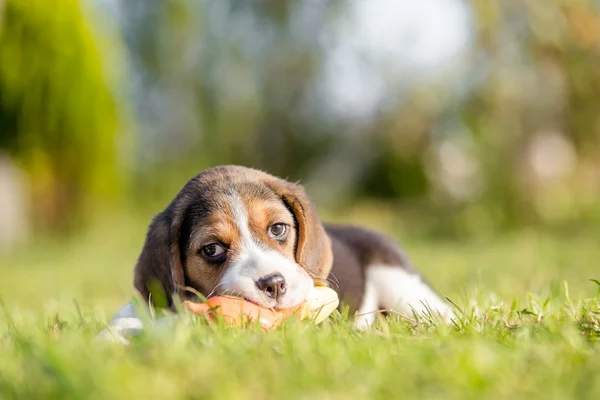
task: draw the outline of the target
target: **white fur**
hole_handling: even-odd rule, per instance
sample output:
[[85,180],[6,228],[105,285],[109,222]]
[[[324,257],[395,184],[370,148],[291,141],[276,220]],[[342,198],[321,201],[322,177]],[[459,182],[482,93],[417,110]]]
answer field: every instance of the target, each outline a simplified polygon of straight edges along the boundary
[[[239,229],[241,244],[241,249],[237,257],[223,275],[218,283],[217,292],[221,294],[233,293],[244,297],[259,304],[270,307],[276,306],[280,308],[292,307],[303,301],[314,286],[312,279],[307,275],[299,265],[285,257],[280,253],[265,246],[261,246],[256,238],[252,236],[249,227],[247,211],[241,198],[237,192],[231,192],[230,199],[234,220]],[[256,286],[256,282],[261,278],[277,272],[281,273],[286,281],[287,292],[277,301],[268,297]]]
[[[117,314],[112,318],[107,327],[100,332],[94,339],[97,342],[113,342],[128,345],[130,342],[129,338],[139,335],[143,330],[148,328],[139,317],[133,304],[130,302],[121,308]],[[157,332],[170,332],[174,323],[183,317],[180,315],[168,315],[154,320],[150,327]],[[188,319],[184,317],[183,322],[188,324]]]
[[107,328],[103,329],[96,337],[95,341],[111,341],[127,344],[130,342],[125,337],[135,335],[142,331],[144,327],[142,320],[138,318],[133,303],[128,303],[119,310],[109,323]]
[[137,318],[137,314],[134,305],[130,302],[121,308],[118,312],[113,318],[113,320],[115,320],[123,318]]
[[364,329],[375,321],[375,311],[379,308],[392,310],[413,318],[413,312],[422,315],[432,313],[448,321],[452,318],[452,311],[448,304],[435,293],[430,286],[425,283],[418,274],[409,273],[400,266],[380,265],[373,265],[368,267],[366,273],[365,296],[357,314],[367,314],[363,317],[357,317],[356,327]]
[[354,322],[355,329],[364,330],[370,327],[376,319],[376,314],[379,309],[379,305],[377,289],[374,284],[367,280],[365,284],[365,289],[361,305],[356,314],[356,318]]

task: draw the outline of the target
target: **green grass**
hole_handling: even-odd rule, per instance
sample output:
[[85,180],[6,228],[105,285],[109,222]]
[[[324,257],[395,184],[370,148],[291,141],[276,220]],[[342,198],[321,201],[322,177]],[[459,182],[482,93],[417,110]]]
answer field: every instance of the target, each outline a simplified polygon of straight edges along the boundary
[[351,330],[348,320],[338,316],[317,327],[306,323],[292,324],[266,334],[254,330],[207,326],[195,319],[191,325],[176,325],[171,334],[150,330],[128,347],[92,343],[93,338],[120,306],[131,298],[131,271],[143,240],[146,225],[133,220],[116,224],[110,220],[72,238],[38,241],[0,259],[0,399],[121,398],[125,399],[252,398],[300,398],[304,399],[393,398],[495,399],[518,398],[570,399],[600,398],[600,287],[589,279],[600,279],[600,248],[595,234],[560,235],[530,231],[494,238],[460,242],[411,239],[398,228],[396,233],[419,268],[440,292],[452,299],[463,312],[456,326],[437,326],[425,320],[411,321],[392,316],[364,334]]

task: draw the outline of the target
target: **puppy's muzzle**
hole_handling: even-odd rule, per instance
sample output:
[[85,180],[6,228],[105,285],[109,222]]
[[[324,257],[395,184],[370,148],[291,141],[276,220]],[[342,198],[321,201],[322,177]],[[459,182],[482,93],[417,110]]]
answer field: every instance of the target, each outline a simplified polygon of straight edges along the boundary
[[264,294],[273,299],[277,301],[280,297],[284,295],[287,290],[286,281],[282,274],[278,273],[274,273],[261,278],[256,281],[256,285]]

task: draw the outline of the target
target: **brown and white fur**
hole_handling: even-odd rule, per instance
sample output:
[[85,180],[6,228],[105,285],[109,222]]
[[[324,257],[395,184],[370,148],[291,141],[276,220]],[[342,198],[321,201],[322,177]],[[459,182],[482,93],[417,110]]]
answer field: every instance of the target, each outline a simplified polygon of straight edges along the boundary
[[[394,241],[381,233],[360,227],[323,224],[302,187],[257,170],[238,166],[221,166],[205,170],[187,183],[165,210],[158,214],[151,223],[144,246],[134,271],[134,286],[146,301],[172,308],[175,294],[184,299],[194,297],[194,290],[205,296],[233,294],[267,307],[286,308],[302,302],[316,280],[327,281],[338,292],[342,305],[347,305],[356,316],[356,328],[367,328],[373,323],[378,309],[393,310],[407,315],[434,312],[448,319],[452,314],[450,308],[412,266],[404,253]],[[117,319],[134,318],[133,307],[129,304],[118,313]]]

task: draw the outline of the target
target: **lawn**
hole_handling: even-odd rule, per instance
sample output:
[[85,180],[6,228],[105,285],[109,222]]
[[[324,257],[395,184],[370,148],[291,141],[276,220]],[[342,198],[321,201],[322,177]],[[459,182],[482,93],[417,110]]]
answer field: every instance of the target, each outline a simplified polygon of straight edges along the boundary
[[337,316],[316,328],[307,323],[290,324],[270,333],[204,325],[195,319],[191,325],[179,325],[169,335],[151,330],[128,347],[91,343],[94,336],[131,295],[131,271],[144,236],[146,220],[107,221],[70,238],[41,239],[0,259],[0,399],[121,398],[125,399],[258,398],[346,399],[351,398],[489,398],[600,399],[600,287],[590,279],[600,279],[598,236],[591,233],[565,234],[531,231],[460,241],[446,241],[411,238],[404,229],[392,229],[417,265],[440,292],[452,300],[461,311],[456,325],[449,327],[394,317],[363,333],[352,331],[347,319]]

